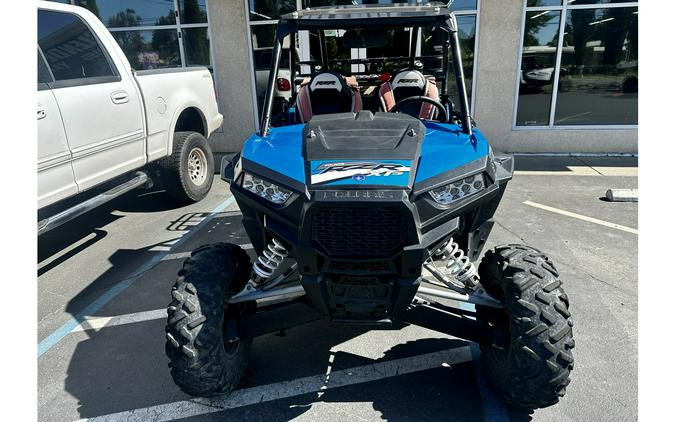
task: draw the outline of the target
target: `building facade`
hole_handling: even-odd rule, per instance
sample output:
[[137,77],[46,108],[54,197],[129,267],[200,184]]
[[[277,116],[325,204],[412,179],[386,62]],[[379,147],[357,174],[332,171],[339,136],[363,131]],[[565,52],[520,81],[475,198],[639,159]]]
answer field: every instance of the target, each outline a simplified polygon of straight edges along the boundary
[[[449,7],[456,12],[472,113],[479,127],[497,148],[507,152],[532,153],[568,153],[637,154],[638,147],[638,2],[623,0],[453,0]],[[220,110],[224,117],[223,127],[212,138],[215,153],[237,151],[246,138],[258,128],[260,110],[265,92],[275,25],[280,15],[302,8],[355,3],[347,0],[59,0],[85,7],[97,15],[116,38],[135,69],[186,66],[209,66],[214,76]],[[312,40],[300,35],[298,45],[299,58],[311,56]],[[357,4],[416,3],[408,0],[357,0]],[[367,51],[342,51],[338,47],[335,53],[367,58]],[[340,37],[336,31],[326,37]]]

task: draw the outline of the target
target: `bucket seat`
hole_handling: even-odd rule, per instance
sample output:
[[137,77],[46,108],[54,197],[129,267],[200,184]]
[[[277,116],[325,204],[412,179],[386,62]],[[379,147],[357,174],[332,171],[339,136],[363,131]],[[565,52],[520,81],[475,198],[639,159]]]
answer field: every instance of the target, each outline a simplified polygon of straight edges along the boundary
[[362,100],[355,77],[350,77],[346,78],[338,73],[332,72],[321,72],[304,81],[298,91],[296,105],[301,122],[309,122],[314,115],[345,112],[359,112],[362,108]]
[[[396,73],[390,81],[385,82],[380,85],[379,93],[382,109],[388,112],[397,102],[406,98],[416,96],[426,96],[439,101],[439,94],[434,77],[425,77],[420,71],[411,69],[406,69]],[[409,115],[423,119],[429,120],[433,119],[436,113],[435,107],[429,103],[414,102],[403,107],[400,111]]]

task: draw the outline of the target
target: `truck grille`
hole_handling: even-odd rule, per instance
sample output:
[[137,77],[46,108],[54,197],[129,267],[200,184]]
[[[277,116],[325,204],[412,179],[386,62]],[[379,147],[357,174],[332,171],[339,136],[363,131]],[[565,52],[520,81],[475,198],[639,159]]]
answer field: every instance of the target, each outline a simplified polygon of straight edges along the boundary
[[331,257],[346,256],[357,258],[378,257],[387,257],[393,255],[397,249],[403,246],[406,240],[406,228],[405,219],[400,208],[396,207],[343,207],[320,207],[314,214],[311,234],[313,242]]

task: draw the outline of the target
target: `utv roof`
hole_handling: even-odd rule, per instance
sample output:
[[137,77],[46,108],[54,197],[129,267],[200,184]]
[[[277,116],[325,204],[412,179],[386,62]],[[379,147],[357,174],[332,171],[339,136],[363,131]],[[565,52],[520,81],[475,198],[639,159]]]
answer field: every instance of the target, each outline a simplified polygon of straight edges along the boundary
[[443,3],[429,3],[424,5],[395,4],[387,5],[356,5],[309,8],[282,15],[278,22],[277,31],[277,38],[282,39],[289,34],[301,30],[340,29],[361,28],[376,28],[380,29],[421,26],[429,26],[442,27],[454,32],[456,28],[454,15]]

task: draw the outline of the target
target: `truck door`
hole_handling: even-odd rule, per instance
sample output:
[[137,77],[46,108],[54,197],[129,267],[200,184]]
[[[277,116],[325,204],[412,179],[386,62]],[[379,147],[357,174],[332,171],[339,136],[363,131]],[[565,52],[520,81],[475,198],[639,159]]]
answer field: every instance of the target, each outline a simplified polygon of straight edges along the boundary
[[75,179],[81,191],[145,164],[145,138],[141,102],[132,78],[119,60],[115,61],[88,23],[75,13],[38,10],[38,42],[54,78],[50,86],[60,109],[71,153]]
[[37,113],[38,135],[38,209],[78,193],[78,188],[75,182],[70,153],[59,109],[54,96],[48,85],[52,81],[52,77],[39,50],[38,53],[38,94]]

